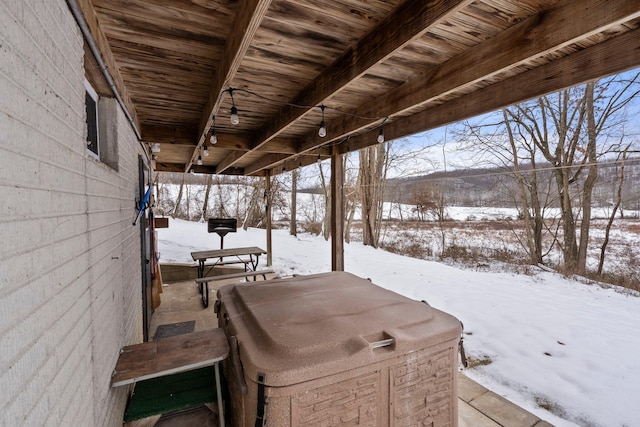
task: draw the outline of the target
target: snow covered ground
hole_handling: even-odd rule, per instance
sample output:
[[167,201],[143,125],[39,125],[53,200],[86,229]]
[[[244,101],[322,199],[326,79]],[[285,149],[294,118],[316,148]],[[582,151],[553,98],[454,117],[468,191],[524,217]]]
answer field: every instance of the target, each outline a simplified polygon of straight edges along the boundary
[[[530,275],[520,275],[509,272],[481,272],[465,270],[435,262],[404,257],[355,243],[345,244],[345,270],[413,299],[422,300],[459,318],[465,325],[465,346],[468,355],[475,359],[490,359],[491,363],[465,371],[468,376],[556,426],[640,427],[640,331],[640,298],[618,289],[586,284],[552,273],[540,271]],[[330,244],[320,237],[304,234],[294,238],[284,230],[273,230],[273,266],[281,276],[330,271]],[[170,228],[158,230],[161,262],[191,262],[190,251],[219,248],[219,236],[207,233],[207,224],[170,219]],[[225,236],[225,247],[242,246],[266,246],[265,230],[250,229]],[[540,407],[552,408],[553,413]]]

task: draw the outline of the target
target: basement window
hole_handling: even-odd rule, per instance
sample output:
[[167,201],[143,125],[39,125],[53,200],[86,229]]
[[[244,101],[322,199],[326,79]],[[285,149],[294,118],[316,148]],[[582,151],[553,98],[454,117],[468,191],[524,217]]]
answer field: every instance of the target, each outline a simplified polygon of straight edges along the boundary
[[88,152],[95,158],[100,159],[100,150],[98,126],[98,95],[90,84],[85,79],[85,97],[86,119],[87,131],[86,140]]
[[88,81],[85,80],[85,100],[87,135],[86,133],[87,153],[91,156],[113,169],[118,170],[118,149],[117,115],[118,109],[117,102],[114,98],[99,96]]

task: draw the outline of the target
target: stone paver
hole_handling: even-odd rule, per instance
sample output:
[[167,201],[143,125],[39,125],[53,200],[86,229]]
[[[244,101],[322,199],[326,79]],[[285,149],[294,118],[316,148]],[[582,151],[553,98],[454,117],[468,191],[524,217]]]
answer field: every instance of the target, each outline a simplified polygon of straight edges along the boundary
[[470,379],[465,375],[463,373],[459,373],[458,378],[458,394],[459,398],[466,402],[468,402],[484,393],[488,391],[485,387]]
[[463,400],[459,398],[458,403],[458,420],[459,422],[458,427],[501,427],[500,425],[483,414]]
[[492,392],[488,391],[470,401],[469,404],[498,423],[503,426],[532,427],[541,420],[529,412],[510,402],[504,398]]

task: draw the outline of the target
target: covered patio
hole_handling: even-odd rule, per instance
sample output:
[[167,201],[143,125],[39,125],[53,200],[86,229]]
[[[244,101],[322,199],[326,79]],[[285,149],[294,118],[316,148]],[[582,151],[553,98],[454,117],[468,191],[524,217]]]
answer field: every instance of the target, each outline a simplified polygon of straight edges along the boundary
[[[504,0],[397,0],[391,1],[341,0],[320,2],[303,0],[197,1],[149,1],[66,0],[84,36],[86,78],[99,96],[116,98],[148,156],[152,172],[168,172],[241,175],[264,177],[268,190],[271,177],[325,159],[331,160],[331,270],[344,270],[343,237],[343,154],[428,130],[640,65],[640,1]],[[522,425],[541,427],[548,424],[462,377],[459,396],[460,426],[500,426],[522,418]],[[156,326],[170,305],[165,302],[149,321]],[[269,236],[266,251],[269,266],[272,252]],[[267,202],[267,233],[271,215]],[[204,322],[215,322],[212,314]],[[181,309],[188,318],[190,309]],[[197,309],[203,313],[196,296]]]
[[67,0],[85,37],[85,66],[87,77],[99,96],[117,97],[139,139],[144,142],[155,171],[237,174],[269,177],[322,159],[331,158],[333,270],[343,270],[342,241],[343,222],[341,154],[421,132],[597,78],[637,67],[640,63],[640,4],[635,1],[608,1],[530,0],[526,1],[462,0],[330,1],[278,0],[174,2]]

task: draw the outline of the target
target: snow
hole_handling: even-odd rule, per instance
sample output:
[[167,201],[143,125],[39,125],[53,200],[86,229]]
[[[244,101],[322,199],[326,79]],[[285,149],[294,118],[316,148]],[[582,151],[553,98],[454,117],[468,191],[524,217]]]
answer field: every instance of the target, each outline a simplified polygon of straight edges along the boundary
[[[465,324],[464,342],[467,355],[475,359],[491,358],[490,364],[465,370],[468,376],[556,426],[640,426],[640,371],[637,367],[640,353],[640,298],[612,287],[607,288],[567,278],[551,272],[537,271],[529,275],[501,271],[481,272],[466,270],[435,262],[404,257],[355,243],[345,244],[345,270],[362,277],[371,278],[374,283],[416,300],[425,300],[431,305],[454,315]],[[273,268],[282,276],[330,271],[330,244],[321,237],[305,234],[293,237],[285,230],[273,230]],[[191,262],[190,251],[219,248],[219,236],[207,233],[207,224],[171,219],[169,228],[158,230],[161,262]],[[266,246],[266,232],[258,228],[227,234],[224,247]],[[554,409],[552,413],[540,407],[538,403]],[[263,256],[259,262],[264,266],[265,260]]]

